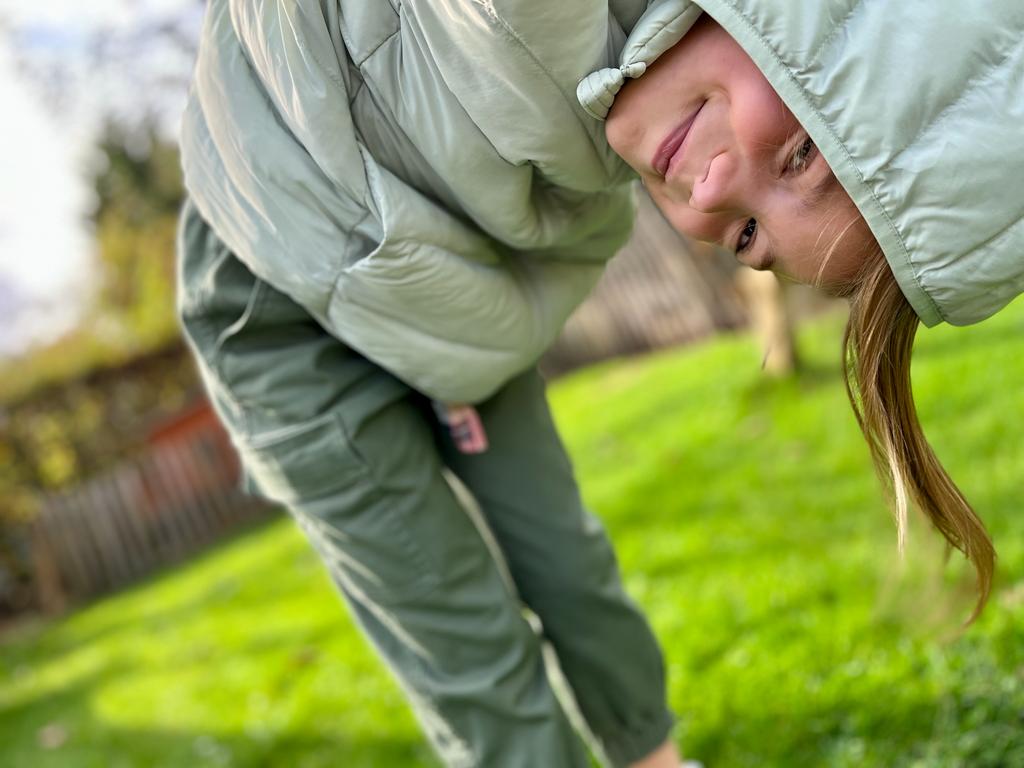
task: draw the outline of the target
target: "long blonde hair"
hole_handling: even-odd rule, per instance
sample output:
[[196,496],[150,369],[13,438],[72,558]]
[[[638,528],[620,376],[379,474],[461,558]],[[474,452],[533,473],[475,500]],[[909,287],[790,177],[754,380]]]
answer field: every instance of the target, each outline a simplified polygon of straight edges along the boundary
[[917,415],[911,385],[911,352],[920,320],[903,295],[880,249],[875,248],[849,293],[850,313],[843,340],[845,385],[861,429],[869,445],[875,467],[890,494],[898,527],[898,542],[901,553],[905,544],[910,504],[916,505],[952,547],[963,553],[976,570],[978,598],[968,623],[978,617],[990,595],[994,568],[995,551],[984,525],[943,467],[923,434]]

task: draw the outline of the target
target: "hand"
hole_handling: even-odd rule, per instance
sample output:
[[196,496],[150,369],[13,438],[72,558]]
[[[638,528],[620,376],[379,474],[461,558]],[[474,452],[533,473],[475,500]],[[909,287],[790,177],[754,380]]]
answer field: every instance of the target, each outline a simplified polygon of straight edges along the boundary
[[488,442],[482,422],[476,409],[469,405],[449,404],[445,406],[445,419],[454,442],[459,451],[469,454],[481,453],[487,450]]

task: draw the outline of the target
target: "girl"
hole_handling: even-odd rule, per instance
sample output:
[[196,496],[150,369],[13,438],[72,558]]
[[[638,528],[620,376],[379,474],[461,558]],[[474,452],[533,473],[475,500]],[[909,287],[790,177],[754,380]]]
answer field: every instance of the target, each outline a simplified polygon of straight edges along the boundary
[[[534,364],[631,228],[629,169],[608,147],[602,127],[575,101],[575,86],[589,70],[611,63],[640,4],[629,2],[622,20],[601,3],[315,0],[260,2],[210,0],[182,135],[182,158],[189,198],[183,213],[180,247],[180,314],[211,396],[240,453],[250,487],[287,507],[321,556],[355,617],[404,688],[432,743],[448,766],[586,767],[589,758],[547,680],[538,634],[522,612],[524,603],[538,617],[585,721],[611,764],[677,768],[661,653],[647,622],[623,589],[612,548],[599,522],[584,508]],[[454,410],[455,429],[474,413],[486,437],[459,451],[431,403],[473,403]],[[472,492],[507,566],[510,584],[450,485],[453,475]]]
[[[926,442],[917,419],[910,384],[911,350],[918,323],[977,323],[1024,291],[1024,198],[1018,181],[1024,169],[1024,7],[1015,0],[977,0],[973,2],[813,2],[701,0],[705,15],[691,27],[695,4],[680,0],[660,3],[654,12],[660,31],[632,37],[623,50],[620,69],[595,73],[580,85],[580,97],[596,118],[606,117],[608,141],[637,172],[668,219],[680,232],[729,247],[747,265],[820,286],[851,298],[851,313],[844,340],[848,393],[879,472],[893,492],[901,550],[911,501],[976,568],[979,596],[972,620],[981,611],[990,591],[995,554],[985,528]],[[644,75],[624,86],[624,76]]]
[[[207,384],[255,486],[289,508],[323,558],[356,617],[405,688],[429,736],[447,764],[461,766],[584,766],[587,757],[547,683],[536,634],[518,611],[519,600],[537,614],[588,725],[613,765],[676,766],[660,654],[644,619],[623,593],[612,550],[596,519],[584,510],[533,364],[629,231],[628,171],[607,140],[634,166],[677,228],[734,246],[742,259],[830,285],[855,296],[849,341],[864,428],[900,492],[905,486],[977,564],[986,562],[978,525],[919,437],[906,377],[913,326],[896,284],[926,321],[980,319],[1021,289],[1019,212],[1010,194],[982,198],[977,179],[1005,185],[1007,162],[1021,162],[1020,134],[992,116],[991,104],[1020,104],[1021,16],[1014,0],[976,4],[961,17],[935,3],[821,0],[610,1],[432,0],[263,3],[211,0],[181,148],[188,190],[181,237],[181,315]],[[509,566],[513,595],[478,533],[451,493],[449,471],[471,489]],[[439,423],[429,401],[474,404],[454,411],[476,441],[462,453]],[[601,122],[627,77],[637,79],[620,94],[605,135]],[[987,117],[972,123],[963,116],[971,103]],[[964,214],[941,216],[947,198]],[[979,140],[991,128],[997,149]]]

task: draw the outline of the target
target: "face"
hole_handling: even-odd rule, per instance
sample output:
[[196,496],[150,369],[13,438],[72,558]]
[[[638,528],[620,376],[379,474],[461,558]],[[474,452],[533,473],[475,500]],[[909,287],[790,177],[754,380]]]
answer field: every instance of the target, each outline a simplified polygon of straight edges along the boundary
[[682,41],[657,59],[642,77],[628,81],[616,98],[605,127],[610,145],[637,171],[654,201],[677,231],[700,240],[716,243],[734,251],[740,261],[756,269],[768,269],[802,282],[836,288],[852,280],[873,243],[869,229],[812,141],[748,56],[706,13]]

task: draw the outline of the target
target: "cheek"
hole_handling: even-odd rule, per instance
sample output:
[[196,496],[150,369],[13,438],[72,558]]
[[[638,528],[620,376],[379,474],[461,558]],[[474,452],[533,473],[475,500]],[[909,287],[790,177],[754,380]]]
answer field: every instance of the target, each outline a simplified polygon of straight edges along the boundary
[[733,89],[732,100],[733,117],[737,140],[751,153],[767,149],[771,150],[778,149],[795,133],[800,130],[800,125],[781,99],[760,72],[755,69],[741,73]]
[[[824,280],[834,284],[847,283],[853,280],[861,270],[867,257],[879,248],[868,226],[859,213],[850,212],[848,223],[836,236],[831,246],[824,255],[821,268]],[[854,208],[851,201],[850,208]]]
[[642,137],[642,131],[638,120],[633,120],[629,111],[617,101],[605,122],[605,133],[609,146],[618,154],[632,164],[633,160],[629,157],[629,149],[639,144]]
[[827,287],[842,286],[850,283],[860,271],[866,258],[876,249],[877,245],[869,229],[851,201],[843,195],[844,199],[834,212],[826,216],[826,223],[815,233],[809,233],[804,257],[793,259],[789,269],[782,269],[787,275],[801,282],[812,284],[820,283]]
[[606,119],[604,128],[606,139],[611,148],[636,170],[640,171],[643,161],[641,156],[648,125],[656,115],[652,107],[652,81],[645,78],[628,81],[618,94]]
[[686,201],[675,199],[669,194],[670,190],[662,184],[648,185],[648,191],[652,199],[674,230],[682,235],[705,242],[716,243],[722,240],[729,221],[727,216],[716,214],[706,214],[695,210],[688,205]]

